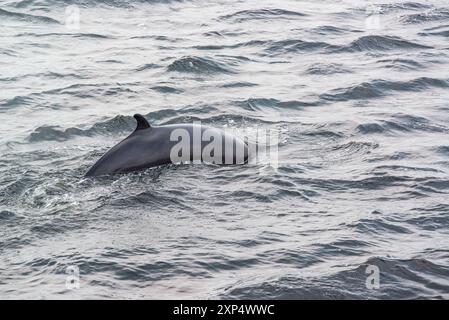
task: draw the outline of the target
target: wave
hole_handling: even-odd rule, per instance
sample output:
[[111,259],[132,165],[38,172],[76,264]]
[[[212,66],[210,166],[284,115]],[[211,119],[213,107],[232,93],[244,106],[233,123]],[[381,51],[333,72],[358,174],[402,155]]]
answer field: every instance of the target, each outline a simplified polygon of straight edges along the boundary
[[419,131],[426,132],[435,132],[444,133],[449,131],[448,127],[436,123],[432,123],[429,119],[422,117],[404,114],[394,114],[391,120],[382,120],[376,123],[367,123],[361,124],[356,127],[356,133],[367,134],[386,133],[403,132]]
[[403,226],[398,222],[390,221],[385,218],[378,217],[376,218],[367,218],[361,219],[355,223],[347,224],[346,223],[346,227],[353,229],[359,233],[376,235],[379,234],[409,234],[414,233],[410,229]]
[[[107,120],[98,122],[87,128],[72,127],[64,129],[57,126],[41,126],[36,129],[25,139],[30,142],[57,141],[61,142],[78,137],[87,137],[124,134],[130,134],[135,128],[135,119],[131,116],[119,115]],[[162,125],[180,123],[190,123],[194,121],[200,121],[206,124],[221,124],[225,125],[229,123],[238,123],[242,122],[249,123],[256,123],[261,122],[261,120],[237,114],[229,114],[229,113],[203,117],[200,116],[201,113],[207,114],[218,111],[211,107],[192,107],[179,110],[169,109],[160,110],[146,114],[145,116],[152,123],[157,122]]]
[[423,64],[411,59],[395,58],[397,59],[386,59],[378,60],[377,63],[381,63],[384,64],[384,67],[387,68],[402,70],[418,70],[426,68]]
[[334,140],[340,139],[345,137],[346,136],[342,133],[337,131],[327,130],[324,128],[319,128],[321,127],[307,130],[301,132],[301,136],[302,135],[310,137],[314,137],[327,139]]
[[412,212],[417,214],[417,216],[409,217],[404,221],[413,226],[424,230],[428,230],[435,231],[441,229],[446,229],[449,224],[449,217],[447,213],[449,209],[449,204],[436,204],[425,207],[418,207],[411,210]]
[[271,54],[275,54],[295,52],[305,52],[318,51],[326,49],[331,50],[338,50],[342,48],[339,46],[332,45],[328,43],[319,41],[290,40],[282,40],[280,41],[276,41],[271,44],[265,51]]
[[286,101],[282,101],[272,98],[269,99],[265,98],[251,98],[245,100],[235,101],[234,103],[244,109],[251,111],[260,111],[268,108],[281,109],[300,109],[306,107],[313,106],[317,106],[321,104],[320,102],[316,101],[307,102],[307,101],[292,100]]
[[363,241],[352,239],[338,239],[338,240],[323,244],[317,244],[313,245],[313,251],[314,255],[318,255],[324,258],[326,257],[345,256],[355,256],[370,252],[369,251],[370,243]]
[[[130,96],[138,93],[132,89],[126,84],[114,83],[116,84],[103,83],[93,84],[95,83],[87,84],[81,84],[77,83],[75,84],[60,88],[51,89],[39,92],[35,92],[22,96],[18,96],[8,99],[0,100],[0,112],[23,106],[28,106],[34,103],[35,105],[40,101],[44,101],[47,95],[67,95],[71,97],[84,98],[97,98],[100,96],[106,96],[104,97],[120,95]],[[67,78],[86,79],[84,76],[68,74],[53,73],[43,73],[42,76],[51,79]],[[33,77],[37,75],[27,75],[20,78],[22,79],[26,77]],[[0,79],[0,81],[7,81],[8,78],[4,79]]]
[[13,221],[15,222],[19,220],[23,219],[23,216],[14,212],[7,210],[1,210],[0,213],[0,225],[4,223],[9,223]]
[[[18,102],[25,101],[32,101],[33,98],[40,97],[47,95],[68,95],[73,97],[86,98],[92,98],[99,95],[108,96],[118,95],[123,93],[136,94],[134,90],[129,88],[130,85],[139,83],[126,84],[116,83],[76,83],[68,86],[31,93],[25,96],[18,96],[12,99],[6,100],[0,104],[0,111],[3,105],[5,107],[9,107],[21,104],[16,102],[17,99]],[[51,73],[46,73],[47,77],[52,77]],[[56,74],[53,75],[56,79],[60,74]],[[70,74],[65,76],[70,77]],[[81,76],[82,79],[86,78]]]
[[328,25],[324,25],[322,26],[316,27],[309,30],[310,33],[318,34],[323,35],[340,35],[349,33],[362,32],[364,31],[360,30],[354,29],[341,28],[334,26]]
[[79,33],[75,32],[71,33],[59,33],[55,32],[51,33],[35,33],[25,32],[27,33],[22,33],[15,35],[18,37],[27,37],[31,36],[36,37],[66,37],[64,36],[82,39],[116,39],[115,37],[108,35],[101,34],[95,33]]
[[441,192],[441,191],[445,193],[446,190],[449,190],[449,180],[443,179],[438,179],[434,178],[436,179],[431,179],[427,181],[426,181],[421,185],[424,187],[429,187],[434,192]]
[[73,73],[65,73],[53,72],[49,71],[47,72],[32,74],[28,74],[10,77],[2,78],[0,78],[0,82],[12,82],[21,80],[26,78],[53,79],[86,79],[86,77],[79,74]]
[[356,127],[356,132],[362,134],[388,133],[396,131],[409,131],[409,129],[396,123],[388,121],[383,121],[380,123],[369,123],[361,124]]
[[[406,11],[423,11],[427,9],[431,9],[434,8],[432,4],[423,3],[415,2],[401,2],[397,3],[387,3],[379,4],[375,5],[375,11],[379,13],[380,14],[387,14]],[[368,11],[370,7],[363,9]]]
[[444,155],[449,155],[449,146],[440,146],[438,147],[437,147],[436,151],[441,154]]
[[448,19],[449,17],[449,9],[445,8],[434,8],[427,11],[414,14],[404,15],[403,14],[400,18],[400,22],[401,21],[408,24],[417,24],[426,22],[443,21]]
[[191,123],[194,121],[200,121],[206,125],[212,125],[217,126],[221,125],[226,126],[234,124],[243,123],[247,124],[249,123],[253,123],[255,124],[265,122],[259,119],[238,114],[229,114],[229,113],[203,117],[199,116],[190,116],[192,115],[185,116],[181,113],[193,114],[192,109],[185,109],[173,116],[169,120],[165,120],[160,124],[164,125],[168,124],[185,123]]
[[[449,268],[445,266],[433,263],[428,260],[419,258],[407,259],[400,259],[377,257],[371,257],[364,262],[346,267],[336,267],[337,271],[329,275],[317,276],[316,272],[309,276],[300,277],[295,274],[289,274],[273,279],[260,280],[250,278],[236,283],[223,289],[219,298],[228,299],[255,299],[261,296],[267,299],[369,299],[443,299],[449,291],[449,286],[446,280]],[[369,266],[376,267],[380,270],[380,287],[376,291],[367,287],[367,272]]]
[[[295,180],[298,185],[310,187],[316,190],[320,190],[324,192],[355,192],[356,190],[365,191],[393,189],[398,187],[405,188],[409,188],[417,183],[427,182],[427,178],[414,178],[400,175],[384,174],[370,176],[366,178],[356,179],[306,179],[296,178]],[[355,142],[354,141],[333,148],[328,151],[329,155],[326,154],[320,155],[322,163],[328,162],[335,164],[337,159],[340,162],[345,162],[356,159],[360,162],[365,160],[367,155],[370,155],[374,149],[378,148],[377,144],[373,143]],[[407,199],[414,198],[412,196]]]
[[396,36],[388,36],[371,35],[367,36],[363,36],[352,42],[348,45],[336,51],[360,52],[369,51],[389,51],[393,50],[416,49],[428,49],[432,48],[432,47],[408,41]]
[[142,71],[154,69],[159,68],[160,66],[156,64],[152,63],[148,63],[146,64],[145,64],[135,69],[135,71],[139,72]]
[[111,119],[103,122],[96,123],[88,129],[72,128],[62,129],[56,126],[42,126],[38,128],[28,136],[28,141],[32,142],[49,141],[64,141],[78,136],[90,137],[99,134],[109,134],[123,132],[131,132],[135,127],[135,119],[130,116],[125,116],[119,115]]
[[330,64],[316,63],[311,66],[305,71],[306,74],[319,75],[327,75],[339,73],[350,73],[352,72],[343,66],[344,65],[332,63]]
[[37,128],[34,132],[29,135],[28,139],[30,142],[47,141],[64,141],[74,136],[89,136],[89,131],[83,130],[76,128],[70,128],[63,130],[60,129],[56,126],[42,126]]
[[431,32],[419,33],[419,35],[426,36],[438,36],[447,37],[445,38],[449,37],[449,30],[445,30],[443,31],[435,32]]
[[446,29],[449,28],[449,24],[443,24],[439,25],[425,28],[424,27],[423,31],[437,31],[442,29]]
[[196,57],[188,56],[176,60],[170,64],[167,68],[168,71],[175,72],[187,73],[202,74],[231,74],[236,72],[233,67],[226,63],[209,58],[201,57]]
[[425,90],[429,88],[449,88],[449,81],[446,80],[424,77],[419,78],[408,81],[398,81],[374,80],[360,84],[347,88],[337,89],[333,90],[333,93],[320,95],[320,98],[329,101],[344,101],[358,99],[369,99],[381,97],[392,91],[418,91]]
[[294,39],[266,42],[261,44],[270,46],[264,50],[271,54],[275,54],[295,52],[308,52],[323,51],[329,53],[356,52],[388,51],[397,50],[426,49],[431,49],[432,47],[408,41],[398,37],[391,36],[368,35],[370,36],[363,36],[353,41],[348,45],[336,45],[320,41],[315,41],[293,40]]
[[307,16],[306,14],[299,12],[281,9],[257,9],[255,10],[244,10],[236,12],[232,14],[221,16],[220,19],[223,20],[231,19],[236,22],[242,22],[252,20],[265,20],[275,18],[289,19],[294,18]]
[[30,105],[32,104],[33,100],[31,97],[25,96],[16,96],[16,97],[9,99],[4,100],[0,102],[0,111],[4,111],[13,108],[21,106],[25,106]]
[[263,46],[271,43],[271,41],[257,40],[252,40],[248,41],[245,41],[230,45],[199,45],[192,47],[199,50],[211,50],[230,49],[234,49],[242,47],[259,46]]
[[373,150],[378,148],[380,146],[376,143],[359,141],[350,141],[348,142],[334,146],[329,150],[333,153],[328,156],[330,156],[337,159],[341,159],[346,158],[346,159],[354,157],[356,155],[364,155],[368,154]]
[[357,52],[387,51],[407,49],[431,49],[433,47],[405,40],[399,37],[393,36],[388,36],[370,35],[368,36],[363,36],[353,41],[347,45],[337,45],[321,41],[309,41],[298,39],[291,39],[275,41],[269,40],[255,40],[247,41],[230,45],[203,45],[195,46],[194,49],[205,50],[233,49],[242,47],[259,46],[267,47],[264,50],[270,54],[276,54],[296,52],[309,52],[322,51],[328,53]]
[[401,165],[381,165],[374,168],[373,172],[378,171],[382,172],[389,171],[401,171],[399,170],[412,172],[435,173],[442,173],[442,171],[429,167],[420,167]]
[[230,82],[232,83],[227,83],[221,86],[224,88],[236,88],[247,87],[251,87],[258,86],[257,84],[248,82]]
[[374,14],[384,16],[390,14],[396,14],[398,17],[398,12],[402,13],[405,11],[412,11],[416,12],[419,11],[430,10],[435,7],[431,4],[415,2],[401,2],[369,4],[362,6],[357,7],[351,10],[336,13],[337,16],[344,17],[350,17],[354,13],[362,15],[369,16]]
[[151,89],[160,93],[180,93],[184,92],[184,90],[168,86],[152,86]]
[[0,55],[4,55],[12,57],[16,57],[18,56],[18,52],[14,50],[5,48],[0,48]]
[[3,19],[10,19],[16,21],[20,21],[32,23],[58,24],[60,24],[60,22],[52,18],[44,16],[28,14],[17,12],[8,11],[3,9],[0,9],[0,18]]
[[401,125],[410,130],[415,130],[431,132],[437,132],[444,133],[449,131],[449,127],[439,124],[431,122],[430,120],[424,117],[401,113],[397,113],[392,116],[393,120],[399,122]]
[[154,4],[165,3],[182,2],[186,0],[125,0],[127,1],[119,0],[97,0],[93,1],[89,0],[66,0],[62,1],[50,0],[21,0],[16,2],[12,5],[17,8],[37,7],[44,8],[48,6],[52,6],[63,5],[63,6],[74,5],[87,8],[91,7],[100,6],[106,6],[116,8],[127,8],[127,9],[135,7],[136,4]]

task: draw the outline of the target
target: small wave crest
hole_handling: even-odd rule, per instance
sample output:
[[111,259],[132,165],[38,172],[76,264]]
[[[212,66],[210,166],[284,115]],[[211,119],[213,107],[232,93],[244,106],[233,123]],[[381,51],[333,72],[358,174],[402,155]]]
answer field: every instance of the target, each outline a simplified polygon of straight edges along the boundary
[[240,11],[227,15],[221,16],[220,19],[227,20],[231,19],[236,22],[241,22],[253,20],[264,20],[276,18],[277,19],[290,19],[294,18],[303,17],[307,15],[300,12],[281,9],[257,9],[255,10],[244,10]]
[[24,13],[8,11],[0,8],[0,18],[5,19],[9,19],[9,20],[33,23],[57,24],[61,24],[58,20],[45,16],[28,14]]
[[218,61],[214,59],[203,57],[198,57],[188,56],[176,60],[171,63],[167,68],[168,71],[175,72],[187,73],[200,74],[227,74],[236,73],[232,66],[228,63]]
[[290,40],[282,40],[273,42],[269,47],[264,50],[270,54],[277,54],[299,52],[311,52],[323,50],[327,49],[336,50],[340,49],[340,47],[325,42],[317,41],[294,40],[288,39]]
[[119,115],[111,119],[97,123],[88,129],[72,128],[62,129],[56,126],[42,126],[38,128],[28,136],[28,141],[32,142],[49,141],[64,141],[77,136],[86,136],[88,137],[100,134],[109,134],[130,131],[135,128],[135,119],[130,116],[125,116]]
[[449,17],[449,9],[445,8],[432,8],[428,10],[423,12],[411,14],[402,15],[399,20],[407,24],[416,24],[428,22],[441,21],[447,20]]
[[369,35],[367,36],[363,36],[352,42],[347,46],[341,49],[340,51],[359,52],[368,51],[366,52],[377,51],[405,50],[410,49],[428,49],[433,47],[409,41],[403,39],[399,37],[393,36],[389,36]]
[[[362,263],[343,268],[337,268],[336,272],[320,278],[312,275],[302,277],[292,274],[273,279],[260,280],[248,279],[225,288],[220,296],[227,299],[250,299],[262,296],[268,299],[366,299],[418,299],[427,298],[433,299],[438,298],[442,299],[447,293],[449,289],[446,278],[449,271],[447,267],[433,263],[428,260],[419,258],[407,259],[400,259],[377,257],[371,257]],[[367,285],[367,271],[369,266],[377,267],[381,274],[381,284],[378,290],[370,289]]]
[[320,97],[325,100],[332,101],[344,101],[356,99],[369,99],[383,97],[387,92],[402,91],[414,91],[425,90],[429,88],[445,88],[449,87],[449,83],[448,80],[438,79],[426,77],[422,77],[407,81],[398,81],[374,80],[356,85],[348,88],[336,89],[331,93],[321,95]]
[[344,65],[332,63],[330,64],[316,63],[311,66],[305,71],[306,74],[319,75],[327,75],[339,73],[349,73],[352,72],[343,66]]

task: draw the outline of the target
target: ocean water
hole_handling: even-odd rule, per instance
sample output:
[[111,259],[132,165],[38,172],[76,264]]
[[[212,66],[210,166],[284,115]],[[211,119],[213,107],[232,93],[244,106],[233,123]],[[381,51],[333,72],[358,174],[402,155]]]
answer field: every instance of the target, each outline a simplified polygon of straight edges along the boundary
[[[441,0],[390,1],[315,1],[95,0],[0,0],[0,299],[63,299],[266,298],[279,299],[444,299],[449,297],[449,2]],[[137,173],[89,179],[83,175],[101,155],[135,129],[133,113],[143,113],[153,125],[199,121],[210,126],[241,131],[260,128],[280,132],[276,166],[263,163],[239,166],[186,165],[158,167]]]

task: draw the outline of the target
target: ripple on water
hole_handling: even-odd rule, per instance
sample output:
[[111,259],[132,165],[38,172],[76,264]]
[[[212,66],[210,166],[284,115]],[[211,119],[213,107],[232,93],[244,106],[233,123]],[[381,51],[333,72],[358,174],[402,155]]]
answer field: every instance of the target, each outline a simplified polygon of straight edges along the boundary
[[167,68],[168,71],[172,71],[184,73],[205,74],[228,74],[235,73],[234,66],[227,63],[210,58],[202,57],[183,57],[172,62]]
[[[258,281],[253,279],[245,280],[227,288],[220,297],[229,299],[254,298],[262,296],[268,299],[358,299],[362,298],[389,299],[396,299],[400,298],[415,299],[428,297],[442,299],[446,296],[449,285],[445,279],[445,275],[449,271],[447,267],[433,263],[425,259],[411,259],[405,260],[376,257],[372,257],[359,265],[335,272],[330,275],[321,278],[313,277],[301,277],[297,275],[286,275],[264,281]],[[366,271],[369,266],[377,267],[381,270],[382,278],[382,284],[379,289],[373,290],[366,286]]]
[[[204,5],[197,1],[160,0],[92,1],[19,0],[6,2],[0,10],[2,45],[0,52],[1,75],[0,112],[2,116],[0,151],[0,249],[1,253],[0,296],[20,298],[222,298],[361,299],[448,298],[449,250],[447,243],[449,182],[447,176],[449,157],[447,103],[447,64],[448,8],[439,1],[387,1],[374,5],[319,1],[298,4],[282,0],[271,6],[232,0]],[[199,121],[214,127],[244,130],[268,129],[279,133],[278,161],[276,168],[264,163],[245,166],[168,165],[133,173],[92,179],[83,177],[87,170],[107,149],[136,129],[132,113],[143,113],[153,125]],[[64,9],[71,3],[81,8],[81,30],[70,30],[64,24]],[[78,266],[83,279],[80,290],[67,290],[64,284],[68,266]],[[377,291],[366,288],[367,267],[379,267],[382,285]],[[369,24],[379,18],[381,28],[371,29]]]
[[370,99],[382,97],[390,92],[401,91],[410,91],[425,90],[431,88],[445,88],[449,87],[449,82],[445,79],[438,79],[426,77],[421,77],[407,81],[397,81],[377,80],[373,80],[359,84],[346,88],[341,88],[332,90],[332,93],[322,94],[320,97],[325,100],[336,101],[344,101],[358,99]]
[[424,23],[447,20],[449,16],[449,9],[445,8],[432,8],[428,10],[424,10],[424,12],[409,14],[402,15],[400,18],[401,21],[406,24],[415,24]]
[[0,9],[0,17],[1,17],[5,20],[18,21],[37,24],[43,24],[41,23],[50,24],[60,24],[60,22],[52,18],[45,16],[28,14],[24,13],[5,10],[4,9]]
[[369,52],[376,51],[407,50],[416,49],[429,49],[432,47],[405,40],[399,37],[389,36],[370,35],[368,36],[363,36],[354,41],[346,47],[341,50],[346,51],[365,51]]
[[267,9],[245,10],[239,11],[231,14],[225,15],[220,17],[221,20],[232,20],[236,22],[245,22],[253,20],[258,20],[281,19],[295,19],[307,16],[305,14],[300,12],[274,8],[272,9]]

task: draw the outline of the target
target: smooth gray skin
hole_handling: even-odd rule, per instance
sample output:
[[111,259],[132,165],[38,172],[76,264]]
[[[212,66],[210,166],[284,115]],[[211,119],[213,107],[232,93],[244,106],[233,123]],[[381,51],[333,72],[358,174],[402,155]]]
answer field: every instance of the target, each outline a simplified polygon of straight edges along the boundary
[[[170,136],[173,130],[178,129],[184,129],[188,131],[190,136],[190,161],[203,161],[202,156],[203,148],[211,142],[201,140],[201,154],[193,151],[193,136],[194,128],[201,130],[201,135],[207,130],[214,135],[220,135],[222,139],[222,164],[242,164],[247,162],[248,158],[248,150],[247,145],[244,141],[218,129],[190,124],[179,124],[160,126],[150,126],[143,116],[137,114],[133,116],[137,121],[137,127],[135,131],[122,141],[113,147],[96,162],[85,175],[88,176],[97,176],[111,174],[124,173],[141,170],[148,168],[171,163],[170,154],[172,147],[179,143],[181,138],[177,141],[170,141]],[[230,155],[225,160],[225,139],[230,139],[227,141],[233,141],[232,156],[232,163],[229,163]],[[237,150],[244,150],[244,156],[240,152],[240,157],[236,157]]]

